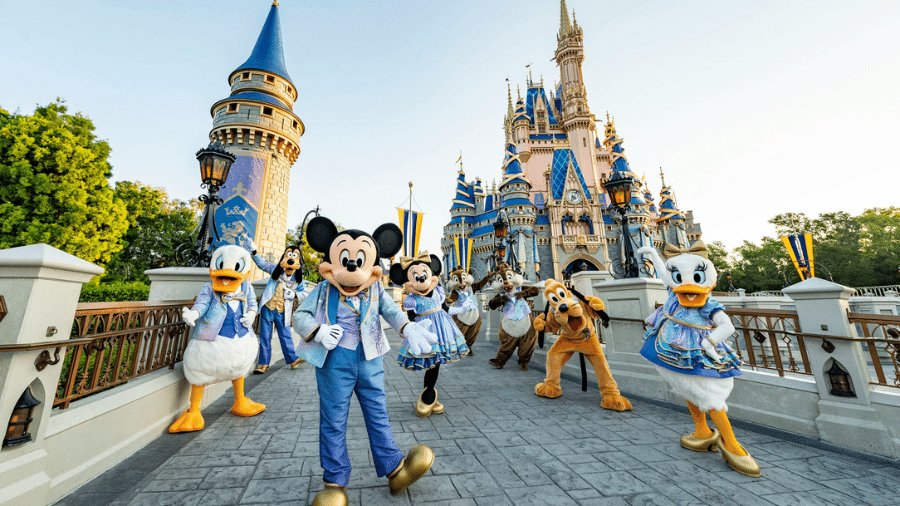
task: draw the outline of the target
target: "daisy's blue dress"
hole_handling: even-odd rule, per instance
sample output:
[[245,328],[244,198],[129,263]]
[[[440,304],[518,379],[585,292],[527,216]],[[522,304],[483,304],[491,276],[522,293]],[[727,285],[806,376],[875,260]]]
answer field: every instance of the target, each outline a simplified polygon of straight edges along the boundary
[[642,356],[656,365],[678,373],[718,378],[732,377],[740,375],[741,360],[725,342],[716,345],[716,350],[722,358],[722,362],[715,362],[708,356],[700,345],[701,340],[708,336],[714,326],[712,318],[716,312],[724,311],[724,306],[709,297],[703,307],[696,308],[684,307],[679,302],[677,297],[669,288],[669,297],[663,306],[659,307],[646,321],[649,327],[644,337],[645,341],[640,352]]
[[462,334],[447,312],[442,309],[442,305],[446,297],[443,287],[437,286],[429,298],[412,293],[404,299],[402,306],[404,310],[414,311],[417,315],[414,321],[418,322],[426,319],[432,322],[432,326],[430,330],[438,336],[438,342],[432,345],[430,354],[422,356],[415,356],[407,350],[405,346],[401,346],[398,362],[401,366],[409,370],[427,370],[432,368],[436,365],[457,361],[469,351]]

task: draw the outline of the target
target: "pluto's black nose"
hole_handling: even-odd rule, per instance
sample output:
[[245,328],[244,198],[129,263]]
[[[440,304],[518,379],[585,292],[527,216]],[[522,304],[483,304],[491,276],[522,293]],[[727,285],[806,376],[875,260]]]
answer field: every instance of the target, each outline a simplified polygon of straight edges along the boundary
[[558,306],[558,310],[562,313],[566,313],[567,312],[569,308],[567,304],[563,303]]

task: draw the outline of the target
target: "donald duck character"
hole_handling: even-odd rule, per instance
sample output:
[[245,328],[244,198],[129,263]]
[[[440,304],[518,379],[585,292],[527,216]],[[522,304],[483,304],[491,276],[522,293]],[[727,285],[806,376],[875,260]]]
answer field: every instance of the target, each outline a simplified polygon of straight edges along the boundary
[[292,369],[296,369],[304,361],[297,356],[291,332],[291,317],[293,310],[294,299],[298,297],[298,290],[302,290],[302,279],[298,280],[297,276],[301,274],[300,267],[302,261],[301,248],[297,246],[286,247],[277,265],[266,261],[258,254],[256,244],[249,238],[247,244],[251,251],[252,258],[256,265],[270,276],[260,300],[259,359],[254,374],[264,374],[269,368],[271,357],[271,339],[273,323],[278,334],[281,348],[285,361]]
[[364,418],[377,476],[388,476],[390,493],[399,494],[428,471],[434,461],[434,452],[425,445],[414,445],[405,459],[395,443],[387,412],[384,378],[383,356],[390,347],[381,325],[382,318],[402,336],[404,347],[419,357],[428,353],[439,338],[429,330],[430,322],[409,322],[406,315],[384,291],[379,281],[383,274],[380,258],[394,256],[402,246],[402,231],[394,224],[381,225],[371,234],[358,230],[338,231],[332,220],[319,216],[310,221],[306,229],[309,246],[326,256],[318,270],[323,279],[306,298],[293,316],[293,329],[304,338],[297,348],[298,355],[316,367],[317,388],[320,399],[319,445],[324,487],[315,497],[313,506],[344,506],[348,504],[346,489],[352,471],[346,441],[347,424],[351,397],[355,391]]
[[204,420],[199,410],[205,386],[231,379],[235,398],[231,413],[237,416],[249,417],[257,415],[266,409],[265,405],[254,402],[244,395],[244,376],[252,370],[258,351],[258,342],[252,328],[257,312],[256,296],[252,286],[247,280],[252,267],[249,253],[241,247],[226,244],[213,251],[210,267],[210,282],[205,284],[191,309],[182,308],[182,317],[185,323],[192,328],[189,342],[183,354],[183,370],[187,381],[191,384],[190,407],[168,429],[169,433],[200,431],[204,428]]
[[[754,477],[761,476],[760,467],[744,448],[737,442],[728,418],[726,401],[733,387],[733,378],[740,375],[741,360],[724,341],[736,331],[722,305],[708,296],[717,282],[717,273],[712,263],[707,258],[707,248],[700,240],[688,249],[680,249],[668,243],[664,249],[665,263],[653,247],[641,247],[636,253],[649,256],[658,275],[668,289],[670,298],[646,320],[648,328],[640,354],[655,365],[659,373],[678,395],[685,397],[696,428],[695,432],[681,437],[681,447],[698,452],[721,451],[723,459],[737,472]],[[708,413],[718,429],[709,429],[706,418]]]

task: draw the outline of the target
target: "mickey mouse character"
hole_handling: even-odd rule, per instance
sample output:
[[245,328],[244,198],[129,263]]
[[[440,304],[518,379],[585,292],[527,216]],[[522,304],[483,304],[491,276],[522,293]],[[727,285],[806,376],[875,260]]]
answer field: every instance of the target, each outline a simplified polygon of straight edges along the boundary
[[468,353],[469,349],[461,332],[444,310],[445,292],[439,284],[439,276],[441,272],[441,262],[437,256],[423,252],[415,258],[401,256],[398,263],[391,266],[390,279],[395,285],[402,285],[409,294],[404,299],[402,305],[411,321],[419,322],[428,321],[433,326],[438,337],[437,343],[433,344],[425,355],[401,347],[398,363],[409,371],[425,370],[424,387],[417,400],[415,407],[416,415],[423,418],[435,414],[444,413],[444,406],[438,402],[435,387],[441,365],[448,362],[455,362]]
[[199,409],[205,386],[228,380],[232,381],[234,392],[234,403],[231,411],[235,416],[251,417],[267,409],[265,405],[254,402],[244,395],[244,376],[250,372],[256,359],[258,347],[252,328],[256,315],[257,304],[254,289],[247,279],[251,271],[250,256],[242,247],[227,245],[218,248],[213,252],[209,268],[211,281],[203,286],[192,307],[182,309],[182,319],[191,329],[189,342],[183,354],[183,369],[186,379],[191,385],[190,406],[168,429],[169,433],[189,432],[202,430],[206,424]]
[[428,322],[412,323],[384,291],[379,281],[383,273],[379,258],[394,256],[402,246],[402,231],[394,224],[382,224],[371,235],[358,229],[339,232],[331,220],[320,216],[312,219],[307,226],[307,241],[314,250],[326,255],[319,267],[319,273],[325,280],[319,283],[293,315],[293,329],[305,339],[297,346],[298,355],[315,366],[320,405],[320,459],[325,487],[315,498],[313,506],[342,506],[348,503],[346,489],[351,471],[346,442],[347,421],[351,396],[355,392],[363,413],[377,476],[388,476],[391,494],[398,494],[424,475],[434,462],[434,452],[425,445],[415,445],[405,459],[395,444],[387,413],[384,380],[383,356],[390,348],[381,326],[381,317],[403,337],[403,347],[418,354],[427,353],[438,337],[428,330]]
[[468,356],[474,356],[472,348],[479,334],[482,324],[482,318],[474,292],[480,291],[490,280],[489,276],[476,283],[471,275],[462,268],[457,268],[450,272],[445,286],[450,293],[446,300],[449,305],[448,312],[464,336],[469,350]]
[[534,317],[526,299],[536,296],[540,293],[539,289],[531,286],[522,288],[524,280],[522,275],[515,272],[505,264],[501,264],[490,276],[492,289],[503,291],[489,301],[489,308],[493,310],[502,309],[503,315],[498,335],[501,344],[496,357],[488,362],[501,370],[518,347],[518,364],[520,369],[525,371],[534,351],[537,335],[532,325]]
[[301,274],[300,267],[302,261],[301,250],[298,246],[290,246],[286,248],[277,264],[268,262],[258,255],[256,244],[249,238],[247,242],[254,262],[262,270],[271,275],[260,299],[259,358],[254,374],[263,374],[268,370],[271,358],[271,338],[273,323],[277,332],[285,361],[294,370],[304,361],[297,356],[290,328],[294,300],[297,296],[298,289],[302,289],[302,280],[296,277]]

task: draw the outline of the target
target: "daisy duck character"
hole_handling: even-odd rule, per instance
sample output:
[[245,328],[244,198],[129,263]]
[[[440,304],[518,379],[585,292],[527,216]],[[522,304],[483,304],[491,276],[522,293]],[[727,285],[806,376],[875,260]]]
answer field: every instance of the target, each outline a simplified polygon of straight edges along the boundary
[[248,417],[256,415],[265,410],[267,406],[252,401],[244,395],[244,378],[252,369],[258,354],[258,342],[251,328],[256,317],[257,305],[256,296],[252,286],[247,280],[252,267],[250,254],[240,246],[226,245],[213,251],[210,267],[210,282],[205,284],[191,309],[183,308],[182,317],[185,323],[191,327],[190,340],[183,354],[183,370],[187,381],[191,384],[190,407],[169,427],[168,432],[173,433],[198,431],[204,429],[204,420],[199,410],[205,386],[228,380],[232,382],[235,398],[231,413],[237,416]]
[[464,336],[469,350],[468,356],[474,356],[472,348],[479,334],[482,324],[482,317],[474,292],[480,291],[490,280],[489,276],[475,284],[473,277],[462,268],[457,268],[450,272],[445,287],[451,293],[447,296],[448,312]]
[[381,317],[402,336],[404,348],[418,355],[428,352],[438,337],[429,330],[428,322],[410,323],[406,315],[384,291],[379,281],[383,274],[379,258],[394,256],[402,245],[402,231],[394,224],[381,225],[371,234],[358,230],[339,231],[329,218],[318,216],[310,221],[306,229],[308,242],[313,249],[326,255],[318,271],[325,280],[319,283],[293,315],[293,329],[304,338],[297,347],[298,355],[315,366],[320,406],[319,441],[325,488],[316,495],[313,506],[345,506],[348,502],[346,490],[351,471],[346,441],[347,423],[351,396],[356,393],[365,422],[377,476],[387,476],[391,493],[399,494],[428,471],[434,461],[434,452],[425,445],[414,445],[405,459],[395,443],[387,412],[384,379],[383,356],[390,348],[381,326]]
[[254,262],[262,270],[271,275],[260,298],[259,357],[254,374],[264,374],[270,368],[271,354],[271,342],[273,323],[277,332],[281,348],[285,361],[292,369],[296,369],[303,361],[296,353],[291,331],[291,318],[294,300],[302,289],[301,250],[299,246],[290,246],[286,248],[277,264],[268,262],[258,255],[256,244],[249,238],[247,242]]
[[414,258],[401,256],[398,263],[393,265],[390,270],[390,280],[397,285],[402,285],[408,294],[404,299],[402,305],[411,321],[420,322],[430,322],[438,338],[437,342],[431,346],[426,354],[418,353],[401,346],[398,362],[405,369],[414,371],[425,370],[424,387],[417,400],[415,410],[417,416],[424,418],[434,414],[444,413],[444,406],[438,402],[435,387],[441,365],[450,362],[458,361],[470,351],[463,335],[443,307],[445,300],[445,293],[443,287],[439,286],[439,277],[441,270],[440,258],[423,251],[419,256]]
[[[700,240],[688,249],[681,249],[669,244],[664,249],[665,263],[653,247],[642,247],[636,253],[649,256],[660,278],[669,290],[669,299],[646,320],[648,327],[640,354],[655,365],[659,373],[678,394],[685,397],[696,428],[695,432],[681,437],[680,443],[684,448],[698,452],[721,451],[723,458],[733,470],[749,476],[760,477],[759,465],[737,441],[728,418],[726,401],[733,387],[734,377],[740,375],[741,360],[724,341],[736,331],[722,305],[708,296],[717,282],[717,274],[713,265],[707,258],[707,248]],[[719,430],[709,428],[706,419],[707,412]]]

